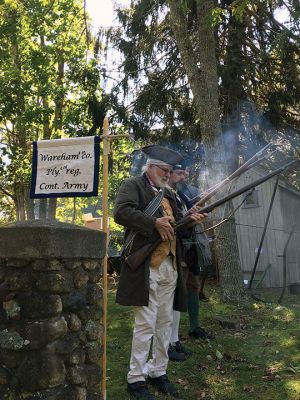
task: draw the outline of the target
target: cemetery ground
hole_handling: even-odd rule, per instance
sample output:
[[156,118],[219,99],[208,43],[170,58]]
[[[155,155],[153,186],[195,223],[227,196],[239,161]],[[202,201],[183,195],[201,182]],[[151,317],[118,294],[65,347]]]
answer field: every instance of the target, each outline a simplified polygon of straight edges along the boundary
[[[218,294],[219,288],[212,282],[205,286],[205,292],[211,298],[208,303],[200,302],[201,326],[216,336],[215,340],[205,341],[188,338],[188,318],[186,313],[181,314],[180,336],[184,346],[193,353],[184,363],[169,362],[168,376],[177,386],[180,394],[179,398],[185,400],[300,400],[300,295],[285,294],[280,306],[277,301],[281,292],[274,290],[262,290],[254,292],[264,301],[253,299],[248,305],[236,306],[221,303]],[[128,371],[133,321],[132,308],[116,305],[115,300],[115,287],[109,290],[108,311],[107,364],[107,396],[109,400],[130,399],[126,389],[126,375]],[[217,317],[238,321],[234,329],[222,327]],[[156,399],[166,399],[163,395],[156,393]],[[153,388],[149,386],[151,392],[155,393]]]

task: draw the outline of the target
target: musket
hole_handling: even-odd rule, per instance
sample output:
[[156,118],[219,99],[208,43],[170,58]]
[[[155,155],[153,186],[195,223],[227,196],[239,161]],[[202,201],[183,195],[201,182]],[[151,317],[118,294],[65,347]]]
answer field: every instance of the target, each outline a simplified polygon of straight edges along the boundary
[[[231,200],[263,183],[273,177],[280,174],[284,171],[290,168],[300,161],[298,160],[293,160],[279,168],[263,177],[237,190],[214,202],[197,210],[198,214],[203,214],[212,212],[215,208]],[[154,242],[147,244],[129,255],[125,256],[125,260],[129,267],[134,271],[143,263],[161,242],[161,237]],[[175,231],[194,222],[190,216],[186,214],[186,216],[179,220],[174,226]]]
[[268,155],[268,157],[275,152],[274,148],[276,145],[272,143],[268,143],[265,147],[260,150],[249,159],[230,175],[223,180],[212,187],[206,190],[204,194],[202,193],[189,200],[189,205],[202,205],[206,203],[210,199],[226,185],[242,174],[261,162],[267,155],[267,151],[272,150]]

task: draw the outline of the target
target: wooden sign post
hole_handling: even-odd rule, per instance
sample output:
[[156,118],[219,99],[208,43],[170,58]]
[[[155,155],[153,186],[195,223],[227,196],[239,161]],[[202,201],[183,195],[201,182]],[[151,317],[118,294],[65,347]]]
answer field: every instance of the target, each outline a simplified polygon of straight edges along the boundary
[[110,135],[109,125],[109,121],[107,117],[105,117],[103,125],[103,135],[100,136],[103,142],[103,182],[102,205],[103,223],[102,227],[107,236],[106,253],[103,263],[103,301],[102,305],[103,311],[103,327],[104,325],[102,340],[102,347],[103,351],[102,358],[102,389],[103,399],[106,400],[106,347],[107,325],[107,297],[108,293],[107,270],[107,253],[109,240],[108,239],[109,236],[108,211],[108,160],[110,152],[110,147],[111,141],[121,138],[130,137],[130,134]]

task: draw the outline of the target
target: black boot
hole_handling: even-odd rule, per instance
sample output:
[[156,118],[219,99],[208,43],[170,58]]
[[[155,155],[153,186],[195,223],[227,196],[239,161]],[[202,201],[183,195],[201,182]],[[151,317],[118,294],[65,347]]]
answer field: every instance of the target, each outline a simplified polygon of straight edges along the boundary
[[134,399],[145,400],[155,400],[154,396],[150,393],[148,389],[145,381],[139,381],[132,383],[128,383],[127,387],[127,391],[130,395],[130,398]]
[[205,302],[209,302],[210,300],[203,292],[199,292],[199,300]]
[[187,358],[186,354],[177,350],[176,344],[174,345],[170,344],[168,350],[168,354],[169,360],[174,361],[176,361],[181,362],[186,360]]
[[188,350],[184,347],[180,341],[177,341],[175,344],[176,351],[179,353],[181,353],[185,354],[186,357],[190,357],[188,356],[192,355],[192,352]]
[[148,377],[148,381],[151,385],[155,386],[157,390],[161,393],[170,395],[175,398],[178,398],[179,394],[174,384],[171,383],[168,378],[166,374],[159,377],[155,378]]
[[215,337],[214,335],[207,333],[204,329],[200,327],[197,327],[191,331],[189,331],[189,336],[198,339],[214,339]]

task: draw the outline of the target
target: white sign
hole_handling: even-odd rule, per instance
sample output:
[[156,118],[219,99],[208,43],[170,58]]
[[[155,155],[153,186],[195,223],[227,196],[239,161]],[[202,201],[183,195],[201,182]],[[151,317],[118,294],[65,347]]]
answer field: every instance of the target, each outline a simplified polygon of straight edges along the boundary
[[96,196],[98,192],[99,164],[100,150],[100,137],[86,137],[63,139],[45,140],[33,142],[33,153],[31,191],[30,198],[36,198],[61,197],[81,197]]

